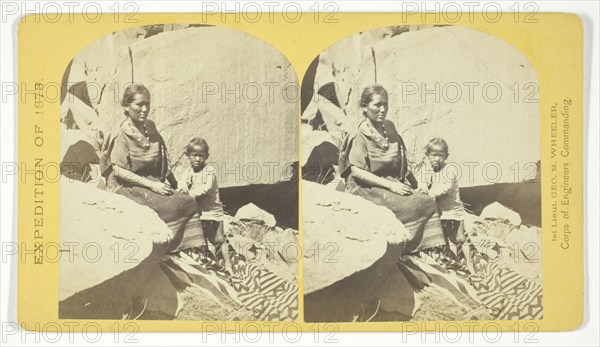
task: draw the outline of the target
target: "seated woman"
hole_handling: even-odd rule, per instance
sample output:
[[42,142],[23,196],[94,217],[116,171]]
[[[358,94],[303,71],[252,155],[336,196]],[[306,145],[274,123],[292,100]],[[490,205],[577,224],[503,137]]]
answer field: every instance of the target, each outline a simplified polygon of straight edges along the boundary
[[197,210],[195,200],[187,194],[176,191],[177,183],[169,168],[166,146],[154,123],[148,119],[150,108],[150,94],[147,88],[139,83],[128,86],[124,92],[122,103],[125,117],[120,124],[116,132],[105,144],[105,154],[103,172],[103,176],[107,177],[106,183],[108,188],[154,210],[173,232],[173,237],[168,251],[174,251],[188,249],[204,245],[200,216]]
[[345,191],[361,196],[377,204],[389,208],[411,233],[409,242],[405,244],[408,252],[416,251],[443,244],[444,240],[435,200],[414,190],[417,186],[417,181],[409,167],[404,142],[391,121],[386,118],[388,110],[388,94],[384,87],[376,84],[363,89],[360,103],[364,118],[359,124],[355,132],[346,137],[340,152],[339,172],[346,180]]
[[349,134],[342,145],[340,152],[339,170],[342,177],[346,179],[345,191],[361,196],[374,203],[389,208],[409,231],[408,239],[402,244],[389,244],[386,253],[370,267],[344,279],[319,293],[311,293],[305,300],[306,305],[305,316],[308,321],[348,321],[364,312],[363,321],[376,311],[378,313],[371,320],[387,320],[392,321],[409,319],[415,306],[414,297],[414,289],[406,278],[411,274],[405,274],[398,265],[401,255],[436,247],[445,243],[435,199],[416,191],[417,181],[409,169],[404,142],[391,121],[386,119],[388,108],[388,93],[381,85],[373,85],[364,89],[360,102],[364,118],[359,124],[355,132]]

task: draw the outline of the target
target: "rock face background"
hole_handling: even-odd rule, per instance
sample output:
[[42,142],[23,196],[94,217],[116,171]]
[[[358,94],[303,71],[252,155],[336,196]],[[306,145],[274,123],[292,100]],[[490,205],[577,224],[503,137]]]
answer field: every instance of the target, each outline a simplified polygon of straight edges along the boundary
[[159,25],[134,28],[117,32],[94,41],[77,54],[65,72],[64,83],[68,83],[61,105],[61,116],[67,133],[72,129],[80,129],[80,135],[62,134],[63,154],[76,138],[94,142],[96,130],[101,130],[106,134],[124,118],[120,101],[126,85],[133,82],[145,84],[151,92],[151,109],[149,117],[156,123],[169,148],[169,158],[176,174],[188,165],[182,151],[190,139],[197,136],[205,138],[210,145],[211,161],[221,173],[219,183],[223,187],[276,182],[291,178],[291,163],[298,162],[297,91],[297,76],[289,62],[278,50],[256,37],[226,27],[198,27]]
[[[170,162],[176,177],[189,165],[183,149],[193,137],[203,137],[210,145],[210,163],[217,169],[221,198],[227,212],[233,214],[243,205],[253,203],[274,215],[277,225],[276,239],[296,237],[298,225],[298,87],[297,76],[289,61],[276,49],[258,38],[229,28],[191,25],[170,25],[164,24],[131,28],[107,35],[89,44],[74,57],[63,75],[61,102],[61,174],[66,177],[61,182],[61,241],[96,245],[104,254],[98,262],[87,262],[81,249],[71,255],[75,261],[60,261],[60,318],[131,318],[141,310],[132,307],[139,304],[160,318],[171,319],[180,311],[182,302],[177,291],[160,267],[160,261],[166,250],[171,237],[170,230],[155,212],[122,196],[95,187],[102,179],[99,175],[99,149],[103,141],[125,117],[120,101],[127,84],[143,83],[151,92],[151,108],[149,116],[156,124],[168,147]],[[134,262],[114,261],[110,252],[116,241],[122,247],[136,245]],[[296,264],[282,266],[295,280]],[[128,248],[118,250],[122,258],[130,254]]]
[[[449,161],[457,164],[461,171],[460,186],[475,186],[501,182],[518,182],[535,177],[535,163],[540,159],[539,142],[539,94],[536,89],[538,80],[534,69],[526,57],[515,48],[499,38],[471,29],[460,27],[403,26],[378,29],[351,36],[332,45],[317,57],[316,71],[308,72],[303,82],[303,119],[307,122],[323,122],[328,132],[350,130],[362,116],[359,105],[360,94],[366,86],[376,83],[383,85],[389,91],[389,111],[387,117],[393,121],[407,144],[410,159],[415,166],[423,159],[425,146],[432,137],[442,137],[448,142],[450,149]],[[478,164],[470,178],[468,166]]]

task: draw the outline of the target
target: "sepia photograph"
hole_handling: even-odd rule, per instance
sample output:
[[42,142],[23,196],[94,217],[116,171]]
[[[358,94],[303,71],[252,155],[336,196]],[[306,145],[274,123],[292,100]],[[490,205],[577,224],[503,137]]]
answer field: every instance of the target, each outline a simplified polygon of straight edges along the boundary
[[557,344],[589,339],[597,281],[586,269],[598,267],[597,253],[589,248],[598,240],[597,215],[587,210],[598,196],[590,193],[597,184],[594,168],[598,138],[589,135],[598,122],[594,73],[596,27],[590,6],[532,3],[381,2],[358,6],[353,2],[186,2],[166,9],[157,2],[2,3],[3,128],[2,253],[2,344],[46,343],[172,345],[282,344],[297,345],[353,344],[357,345],[447,343],[522,344],[535,341]]
[[347,322],[536,320],[543,319],[539,84],[536,72],[527,57],[501,38],[466,27],[434,25],[404,25],[367,30],[335,42],[317,56],[307,70],[302,82],[301,118],[302,218],[304,316],[305,322]]
[[263,40],[235,29],[215,26],[179,24],[155,24],[124,29],[97,39],[76,53],[66,68],[62,83],[60,149],[60,243],[65,246],[59,265],[59,319],[87,319],[253,321],[292,321],[298,318],[298,281],[299,87],[295,71],[283,54]]

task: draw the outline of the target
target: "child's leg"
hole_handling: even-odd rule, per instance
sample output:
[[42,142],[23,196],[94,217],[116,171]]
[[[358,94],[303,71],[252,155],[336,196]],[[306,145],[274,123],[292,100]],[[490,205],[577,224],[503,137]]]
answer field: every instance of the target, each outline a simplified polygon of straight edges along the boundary
[[211,220],[202,220],[202,225],[204,232],[203,236],[204,236],[206,244],[205,248],[203,249],[205,258],[210,258],[214,259],[218,252],[217,248],[214,249],[214,255],[209,246],[214,246],[215,234],[217,226],[215,221]]
[[215,243],[215,237],[217,230],[218,226],[217,223],[219,222],[212,220],[202,220],[202,224],[204,231],[204,236],[208,242],[209,242],[214,245]]
[[456,234],[456,240],[457,244],[463,244],[466,240],[467,239],[465,230],[464,225],[464,220],[460,220],[459,223],[459,225]]
[[442,220],[442,225],[445,237],[447,239],[451,242],[456,245],[460,245],[466,241],[466,236],[464,226],[464,220]]
[[220,249],[221,253],[223,257],[226,269],[232,274],[231,256],[230,252],[229,243],[227,239],[224,234],[224,225],[223,221],[217,221],[217,226],[215,234],[215,248]]
[[452,250],[452,251],[456,256],[460,256],[459,250],[462,250],[462,245],[466,239],[464,231],[464,222],[461,220],[442,220],[442,227],[447,247]]
[[452,220],[441,220],[442,230],[443,231],[445,244],[448,249],[450,248],[450,243],[453,225]]
[[464,225],[464,220],[461,220],[456,236],[458,248],[461,250],[466,263],[467,268],[471,274],[475,274],[472,258],[470,243],[467,239],[467,237]]
[[215,256],[218,258],[222,257],[225,263],[226,269],[231,272],[231,263],[230,258],[229,244],[224,234],[224,223],[221,221],[207,220],[203,220],[203,226],[207,226],[205,228],[205,235],[210,243],[214,246],[215,250]]

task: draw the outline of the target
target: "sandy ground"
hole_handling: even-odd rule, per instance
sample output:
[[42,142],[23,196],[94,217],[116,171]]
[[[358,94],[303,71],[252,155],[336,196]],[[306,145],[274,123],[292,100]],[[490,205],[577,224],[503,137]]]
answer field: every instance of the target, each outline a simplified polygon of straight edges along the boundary
[[222,306],[216,303],[212,300],[201,294],[189,292],[184,292],[180,297],[183,301],[183,307],[175,320],[213,321],[251,321],[256,319],[251,314],[251,312],[243,308],[237,308],[233,306]]

